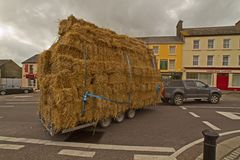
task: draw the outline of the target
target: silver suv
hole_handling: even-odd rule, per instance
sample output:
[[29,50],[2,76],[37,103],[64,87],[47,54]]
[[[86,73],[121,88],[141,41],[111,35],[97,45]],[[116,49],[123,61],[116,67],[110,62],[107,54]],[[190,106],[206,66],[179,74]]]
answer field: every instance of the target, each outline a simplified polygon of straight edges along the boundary
[[219,103],[222,93],[220,89],[214,87],[210,87],[206,84],[198,80],[168,80],[163,82],[163,88],[161,93],[162,97],[162,101],[177,105],[182,105],[184,101],[185,100],[189,99],[202,100],[208,100],[210,103],[215,104]]

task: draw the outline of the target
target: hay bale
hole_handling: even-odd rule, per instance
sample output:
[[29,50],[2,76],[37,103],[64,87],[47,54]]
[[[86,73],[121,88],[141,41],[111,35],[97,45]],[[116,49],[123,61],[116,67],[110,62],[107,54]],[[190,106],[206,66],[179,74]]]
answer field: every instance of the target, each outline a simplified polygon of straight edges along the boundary
[[[153,54],[142,42],[136,39],[121,35],[118,35],[114,32],[107,29],[100,28],[93,24],[87,22],[81,19],[79,20],[71,16],[67,19],[60,21],[59,32],[60,37],[57,42],[52,45],[49,49],[43,52],[40,56],[38,68],[38,76],[41,93],[39,111],[40,116],[46,127],[51,127],[54,134],[58,133],[65,129],[71,128],[84,123],[96,121],[109,117],[115,117],[118,113],[123,112],[130,108],[138,109],[148,105],[152,105],[159,102],[160,98],[156,90],[157,85],[160,84],[160,73],[153,68]],[[87,91],[91,93],[111,99],[111,101],[89,97],[84,112],[83,100],[83,96]]]

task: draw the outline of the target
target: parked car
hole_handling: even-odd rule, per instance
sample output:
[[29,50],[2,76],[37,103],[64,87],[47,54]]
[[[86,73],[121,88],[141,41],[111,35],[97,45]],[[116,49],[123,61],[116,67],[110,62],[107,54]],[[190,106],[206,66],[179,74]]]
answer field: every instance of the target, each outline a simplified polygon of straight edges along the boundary
[[33,88],[26,88],[28,87],[20,88],[10,88],[2,86],[1,88],[0,86],[0,95],[12,94],[27,93],[25,94],[29,93],[32,93],[33,92]]
[[215,104],[219,103],[222,93],[220,89],[214,87],[210,87],[206,84],[198,80],[167,80],[163,82],[163,87],[161,95],[162,95],[162,101],[177,105],[182,105],[185,99],[186,100],[190,99],[199,100],[208,100],[210,103]]

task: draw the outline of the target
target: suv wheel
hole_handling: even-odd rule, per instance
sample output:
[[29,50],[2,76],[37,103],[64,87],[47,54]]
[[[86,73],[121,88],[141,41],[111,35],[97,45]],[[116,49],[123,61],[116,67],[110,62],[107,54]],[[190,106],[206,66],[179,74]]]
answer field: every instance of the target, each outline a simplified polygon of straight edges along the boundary
[[173,100],[175,105],[179,105],[178,106],[183,104],[183,99],[184,101],[183,95],[179,94],[177,94],[175,95]]
[[5,91],[1,91],[0,94],[2,95],[6,95],[6,92]]
[[209,100],[210,103],[215,104],[219,103],[220,99],[220,96],[219,95],[215,93],[216,94],[212,94]]

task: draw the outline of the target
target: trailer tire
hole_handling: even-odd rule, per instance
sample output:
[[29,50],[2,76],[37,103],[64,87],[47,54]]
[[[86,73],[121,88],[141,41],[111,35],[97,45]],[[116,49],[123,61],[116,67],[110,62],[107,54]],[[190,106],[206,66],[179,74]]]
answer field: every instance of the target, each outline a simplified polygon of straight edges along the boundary
[[111,118],[107,118],[105,119],[100,121],[100,123],[99,123],[102,128],[106,128],[110,126],[111,125],[112,119]]
[[123,113],[119,113],[114,119],[115,122],[120,123],[124,120],[125,116],[125,114]]
[[129,119],[133,119],[134,118],[136,114],[136,110],[132,109],[129,109],[127,112],[127,118]]

